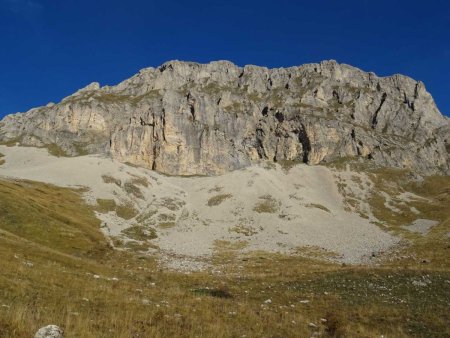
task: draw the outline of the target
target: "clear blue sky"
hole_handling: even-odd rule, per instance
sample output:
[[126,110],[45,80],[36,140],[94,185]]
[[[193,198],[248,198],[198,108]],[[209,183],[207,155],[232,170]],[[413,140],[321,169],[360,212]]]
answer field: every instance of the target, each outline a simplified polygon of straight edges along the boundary
[[450,1],[343,0],[275,1],[256,0],[190,1],[172,0],[158,1],[130,0],[126,1],[108,0],[0,0],[0,116],[59,100],[93,81],[111,85],[129,77],[144,67],[157,66],[168,60],[176,59],[203,62],[222,59],[230,60],[239,65],[254,64],[272,67],[297,65],[329,59],[353,65],[382,76],[401,73],[423,81],[435,99],[441,112],[450,115]]

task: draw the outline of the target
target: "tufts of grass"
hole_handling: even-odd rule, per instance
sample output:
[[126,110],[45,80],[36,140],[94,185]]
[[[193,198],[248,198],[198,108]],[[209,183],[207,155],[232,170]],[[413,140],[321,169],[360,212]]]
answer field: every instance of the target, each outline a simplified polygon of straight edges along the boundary
[[272,196],[268,195],[265,195],[260,197],[260,202],[259,202],[254,206],[253,210],[258,213],[274,213],[278,212],[280,206],[279,203]]
[[176,216],[173,214],[160,214],[158,217],[159,220],[162,221],[174,221],[176,220]]
[[144,241],[155,239],[158,237],[155,229],[138,225],[134,225],[122,231],[123,234],[127,236],[127,237],[135,240]]
[[132,97],[129,95],[123,95],[112,93],[103,93],[100,95],[96,95],[94,98],[100,102],[108,104],[113,104],[117,103],[122,104],[120,103],[130,102]]
[[316,208],[324,211],[330,213],[330,210],[326,207],[320,204],[312,203],[308,204],[306,204],[305,207],[312,208]]
[[123,163],[131,167],[135,168],[139,168],[139,166],[133,163],[129,162],[127,162]]
[[[55,143],[48,143],[38,148],[46,148],[49,154],[53,156],[60,157],[65,157],[69,156],[65,150]],[[22,145],[23,140],[23,136],[21,136],[9,140],[0,142],[0,145],[5,145],[9,147],[12,147],[18,145],[16,144]]]
[[114,178],[113,176],[107,175],[102,175],[102,179],[104,183],[110,184],[114,184],[120,187],[121,187],[122,183],[120,179]]
[[135,185],[139,185],[145,187],[149,187],[150,184],[149,183],[148,179],[145,177],[141,177],[135,176],[137,177],[133,177],[133,180],[132,178],[131,183]]
[[216,240],[214,243],[215,250],[219,252],[223,251],[227,252],[228,251],[235,251],[240,250],[246,247],[249,244],[245,241],[234,241],[220,240]]
[[130,202],[126,202],[122,204],[116,206],[116,212],[117,216],[126,220],[130,220],[138,215],[138,211],[135,209],[134,205]]
[[208,288],[196,288],[192,290],[192,294],[203,296],[208,296],[216,298],[222,298],[229,299],[233,298],[232,294],[225,288],[217,288],[219,289],[213,288],[214,289]]
[[290,170],[291,169],[297,165],[303,163],[303,161],[299,160],[281,160],[277,162],[281,165],[281,166],[285,172],[289,172]]
[[303,247],[298,247],[295,252],[297,254],[304,257],[315,259],[326,259],[338,258],[339,254],[329,251],[317,246],[301,246]]
[[157,210],[150,210],[150,211],[143,213],[142,213],[136,218],[137,222],[141,223],[145,223],[151,219],[151,217],[152,217],[157,214]]
[[118,217],[122,218],[126,220],[130,220],[138,215],[138,211],[137,211],[134,206],[131,202],[127,202],[118,205],[113,199],[97,199],[97,204],[94,210],[102,213],[106,213],[114,211]]
[[87,144],[79,142],[74,142],[73,145],[76,152],[77,156],[84,156],[89,154],[89,152],[86,147],[87,147]]
[[125,182],[123,186],[123,188],[127,193],[132,195],[137,198],[142,199],[144,199],[144,196],[142,192],[139,187],[136,186],[136,185],[131,182]]
[[137,241],[127,241],[123,246],[128,249],[136,253],[144,252],[148,251],[151,247],[148,243]]
[[230,194],[221,194],[212,197],[208,199],[207,205],[210,206],[215,206],[219,205],[226,200],[232,197],[232,195]]
[[1,141],[0,140],[0,145],[4,145],[8,147],[12,147],[19,143],[19,145],[22,141],[23,137],[18,137],[7,140]]
[[183,207],[185,204],[185,202],[181,200],[170,198],[166,197],[168,198],[163,198],[162,201],[161,205],[172,211],[176,211]]
[[61,147],[54,143],[50,143],[52,144],[47,144],[43,146],[48,150],[48,152],[49,154],[57,157],[67,157],[68,155]]
[[5,160],[1,157],[4,157],[4,154],[0,153],[0,165],[4,164],[5,162]]
[[275,163],[271,161],[265,161],[264,164],[264,169],[269,170],[276,170],[276,163]]
[[175,222],[167,221],[165,222],[160,222],[158,223],[158,227],[162,228],[163,229],[167,229],[172,228],[176,226],[176,223]]
[[228,230],[231,232],[233,232],[244,235],[245,236],[252,236],[258,233],[255,229],[249,226],[243,225],[242,224],[233,227]]
[[112,211],[116,211],[117,206],[114,200],[112,199],[98,199],[96,200],[97,204],[97,207],[96,205],[95,210],[101,213],[107,213]]
[[118,236],[112,236],[110,237],[112,242],[115,248],[116,247],[123,247],[125,242],[124,242],[123,238],[122,238]]
[[341,171],[346,169],[347,165],[349,165],[351,169],[352,168],[358,164],[358,158],[356,157],[344,156],[346,157],[338,157],[324,164],[328,167]]
[[223,189],[223,187],[219,186],[215,186],[215,187],[208,190],[208,193],[212,193],[214,192],[218,193],[222,191]]

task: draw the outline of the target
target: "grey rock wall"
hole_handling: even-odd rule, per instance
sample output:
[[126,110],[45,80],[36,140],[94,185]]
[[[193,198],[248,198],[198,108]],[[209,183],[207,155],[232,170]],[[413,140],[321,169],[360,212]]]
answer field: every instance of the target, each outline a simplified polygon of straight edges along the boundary
[[204,64],[170,61],[157,68],[147,68],[116,86],[100,87],[98,83],[93,83],[58,103],[7,116],[0,123],[0,142],[16,140],[27,146],[57,145],[70,156],[91,153],[108,154],[119,160],[154,169],[167,174],[182,175],[201,175],[218,174],[244,167],[261,160],[282,161],[301,161],[313,165],[345,157],[361,157],[369,159],[378,165],[412,169],[422,174],[449,173],[450,120],[442,115],[422,83],[401,75],[379,77],[350,66],[330,61],[296,67],[272,69],[254,66],[239,67],[227,61],[221,61]]

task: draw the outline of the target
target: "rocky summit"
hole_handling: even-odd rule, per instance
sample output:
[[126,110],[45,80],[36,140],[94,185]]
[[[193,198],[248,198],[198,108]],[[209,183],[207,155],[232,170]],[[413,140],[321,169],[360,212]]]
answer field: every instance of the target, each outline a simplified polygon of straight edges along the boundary
[[249,166],[262,160],[278,162],[297,161],[313,165],[350,157],[368,159],[376,165],[410,169],[422,174],[450,173],[450,120],[442,115],[422,83],[402,75],[381,77],[335,61],[327,61],[295,67],[271,69],[250,65],[241,68],[226,60],[204,64],[190,62],[170,61],[157,68],[147,68],[117,85],[100,87],[98,83],[91,84],[58,103],[7,116],[0,122],[0,141],[56,149],[61,155],[109,154],[112,158],[172,175],[214,175]]

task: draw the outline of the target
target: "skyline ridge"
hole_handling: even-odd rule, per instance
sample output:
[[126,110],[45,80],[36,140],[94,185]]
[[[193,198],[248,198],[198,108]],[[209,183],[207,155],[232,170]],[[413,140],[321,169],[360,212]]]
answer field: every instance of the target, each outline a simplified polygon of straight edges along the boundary
[[0,24],[1,38],[0,115],[26,110],[50,101],[58,101],[88,83],[95,81],[105,84],[114,84],[149,65],[157,65],[172,59],[206,62],[219,59],[229,60],[238,65],[255,64],[272,68],[297,65],[331,59],[385,76],[396,73],[403,74],[422,81],[434,98],[441,112],[448,116],[450,112],[450,100],[448,96],[450,65],[449,30],[450,3],[443,1],[422,2],[399,0],[394,1],[382,0],[377,2],[349,0],[342,4],[321,0],[315,2],[279,0],[276,4],[268,0],[242,2],[234,0],[223,3],[199,0],[188,3],[172,0],[161,2],[135,1],[131,4],[116,0],[91,2],[84,0],[76,2],[56,2],[48,0],[0,0]]
[[[98,84],[100,90],[104,87],[114,87],[125,81],[126,81],[146,70],[152,70],[160,68],[171,63],[177,62],[186,64],[205,65],[216,63],[229,63],[235,66],[243,69],[246,67],[253,67],[262,68],[270,70],[281,69],[292,69],[310,65],[319,65],[323,63],[335,63],[341,66],[346,66],[364,73],[373,74],[378,78],[391,78],[396,76],[400,76],[421,84],[429,91],[427,85],[423,81],[401,73],[394,73],[386,75],[380,75],[373,71],[369,70],[365,70],[361,68],[344,62],[340,62],[334,59],[325,59],[320,61],[288,66],[277,67],[263,66],[256,64],[250,64],[240,65],[230,60],[222,59],[213,60],[205,62],[191,60],[171,59],[157,65],[144,67],[134,72],[133,74],[126,78],[122,79],[115,83],[102,83],[99,81],[92,81],[76,89],[71,93],[61,98],[60,100],[52,101],[38,105],[22,111],[17,111],[4,114],[0,113],[0,119],[8,115],[19,113],[25,113],[36,108],[42,107],[53,103],[57,104],[63,101],[64,99],[73,95],[79,91],[84,89],[94,84]],[[450,118],[450,116],[441,110],[436,102],[434,96],[430,93],[439,112],[445,117]]]

